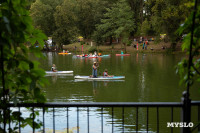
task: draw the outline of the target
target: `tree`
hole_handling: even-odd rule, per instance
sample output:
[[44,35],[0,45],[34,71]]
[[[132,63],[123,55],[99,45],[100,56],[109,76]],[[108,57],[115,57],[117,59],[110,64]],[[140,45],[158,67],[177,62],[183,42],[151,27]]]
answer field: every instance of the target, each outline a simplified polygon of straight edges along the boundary
[[[19,127],[13,124],[17,124],[20,116],[22,126],[28,125],[32,126],[32,122],[30,122],[30,118],[21,118],[20,112],[11,110],[6,106],[10,103],[14,103],[14,104],[27,102],[25,103],[35,102],[42,103],[46,101],[46,99],[41,89],[46,81],[44,77],[45,73],[44,70],[40,69],[37,61],[31,61],[29,58],[28,53],[34,53],[35,56],[40,57],[42,56],[41,47],[43,47],[46,36],[39,30],[35,29],[32,25],[31,17],[29,16],[29,12],[26,10],[27,8],[26,2],[23,0],[18,0],[12,1],[8,0],[4,0],[0,5],[0,33],[1,31],[0,40],[0,58],[1,56],[0,64],[1,68],[0,77],[0,96],[2,100],[0,102],[1,111],[0,112],[0,122],[4,124],[4,131],[6,128],[6,122],[9,122],[8,118],[11,114],[10,121],[15,127],[9,131],[14,132]],[[39,128],[41,124],[35,122],[35,128]],[[32,117],[36,117],[36,113],[32,113]],[[0,133],[3,130],[0,126]],[[36,42],[39,47],[35,47]]]
[[189,0],[175,0],[177,1],[168,0],[162,1],[164,0],[151,0],[149,4],[148,2],[149,7],[153,7],[151,9],[151,16],[150,21],[154,31],[155,31],[157,35],[158,35],[162,33],[168,34],[167,35],[169,39],[172,43],[176,43],[178,38],[177,34],[175,32],[178,28],[180,25],[188,15],[190,9],[184,4]]
[[61,5],[56,7],[56,11],[54,15],[56,26],[56,30],[54,32],[53,37],[56,42],[60,44],[60,48],[62,49],[62,45],[64,44],[68,44],[75,40],[78,35],[79,31],[79,30],[76,25],[77,23],[77,17],[74,10],[75,10],[76,6],[75,2],[72,0],[64,0],[64,1]]
[[54,25],[53,13],[53,9],[50,5],[42,3],[42,1],[40,0],[36,0],[31,6],[30,10],[32,19],[33,19],[34,25],[37,28],[42,30],[47,36],[51,36],[53,32],[54,27],[53,23]]
[[115,37],[120,38],[118,37],[122,37],[122,39],[126,44],[126,40],[128,39],[130,32],[134,31],[135,25],[134,21],[133,14],[130,7],[125,0],[120,0],[120,1],[113,5],[110,9],[108,8],[107,7],[107,11],[104,15],[104,17],[101,21],[101,24],[98,24],[97,27],[97,32],[102,33],[103,33],[103,35],[102,37],[106,39],[106,38],[111,37],[109,38]]
[[80,34],[85,38],[91,38],[92,35],[95,30],[95,25],[99,23],[101,18],[103,17],[103,13],[105,12],[105,8],[108,7],[109,3],[109,2],[102,0],[78,0],[80,1],[76,1],[76,8],[75,12],[78,19],[77,25],[79,30],[80,30]]
[[[200,53],[200,3],[197,3],[198,6],[197,6],[195,11],[191,13],[191,15],[187,18],[185,22],[177,31],[179,34],[180,35],[186,34],[188,35],[184,38],[182,48],[183,51],[187,51],[188,56],[189,54],[189,59],[184,59],[180,62],[178,63],[177,68],[177,73],[179,73],[181,78],[181,82],[179,83],[183,83],[188,87],[192,86],[195,81],[200,82],[200,61],[199,57]],[[192,3],[190,2],[186,4],[191,7],[191,6],[195,4]],[[189,88],[188,89],[189,91]]]

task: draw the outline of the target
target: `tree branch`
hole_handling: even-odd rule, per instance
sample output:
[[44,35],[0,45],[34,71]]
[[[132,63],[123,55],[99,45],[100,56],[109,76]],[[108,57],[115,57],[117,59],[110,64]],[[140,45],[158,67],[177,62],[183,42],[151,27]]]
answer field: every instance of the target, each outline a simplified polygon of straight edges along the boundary
[[192,66],[196,72],[200,75],[200,72],[196,69],[194,65]]

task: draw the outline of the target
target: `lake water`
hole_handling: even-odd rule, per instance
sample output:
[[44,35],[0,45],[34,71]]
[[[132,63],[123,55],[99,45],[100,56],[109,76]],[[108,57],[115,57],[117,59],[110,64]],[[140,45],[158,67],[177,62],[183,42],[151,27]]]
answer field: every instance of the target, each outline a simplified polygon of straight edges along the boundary
[[[48,102],[181,102],[182,93],[186,88],[183,86],[179,86],[179,76],[175,74],[175,66],[186,54],[163,54],[145,53],[147,54],[139,53],[131,54],[131,56],[122,57],[118,56],[118,57],[113,54],[109,57],[95,59],[81,58],[71,55],[59,55],[56,53],[43,53],[46,59],[40,60],[42,68],[47,71],[51,69],[52,64],[56,64],[58,70],[64,71],[73,70],[75,74],[71,75],[60,75],[46,76],[49,81],[49,85],[44,89]],[[121,76],[125,76],[125,80],[109,81],[81,81],[73,79],[75,75],[92,75],[92,65],[94,61],[99,62],[98,75],[102,75],[104,69],[108,69],[108,73],[111,75]],[[101,132],[101,108],[90,108],[90,132],[94,133]],[[125,132],[135,132],[135,116],[136,108],[125,108]],[[66,127],[66,109],[56,109],[56,124],[56,130],[64,130]],[[170,121],[170,109],[160,108],[160,132],[166,132],[170,131],[170,128],[166,128],[166,120]],[[103,111],[104,121],[103,119],[105,133],[111,132],[111,116],[112,112],[110,108],[105,108]],[[80,108],[80,116],[79,128],[80,132],[87,132],[87,108]],[[114,108],[114,132],[121,132],[121,115],[122,109],[118,108]],[[149,109],[149,132],[156,132],[156,109],[154,108]],[[142,107],[139,111],[139,128],[140,132],[145,132],[146,128],[146,109]],[[76,108],[70,108],[69,115],[70,124],[69,125],[70,129],[76,132],[77,123],[76,121],[77,117]],[[190,91],[192,100],[200,100],[199,84],[196,84]],[[52,128],[52,120],[51,111],[47,115],[45,128]],[[180,121],[180,109],[174,109],[174,120]],[[180,129],[174,129],[176,133]],[[196,118],[196,115],[192,116]]]
[[[69,70],[73,70],[75,74],[71,75],[48,76],[49,82],[50,80],[50,85],[45,89],[48,102],[179,102],[183,92],[186,88],[183,86],[179,86],[179,76],[175,74],[175,65],[183,58],[184,54],[174,54],[170,55],[164,54],[144,54],[140,53],[136,54],[132,54],[131,56],[121,57],[115,56],[114,53],[111,57],[97,58],[99,59],[78,58],[72,55],[59,55],[56,53],[52,53],[44,53],[46,59],[41,61],[41,65],[44,70],[50,70],[52,65],[52,64],[56,64],[58,70],[65,71]],[[125,76],[125,80],[113,81],[82,81],[74,80],[75,75],[92,75],[92,65],[94,61],[100,62],[99,63],[98,75],[102,75],[103,71],[108,68],[108,74],[119,76]],[[199,88],[192,88],[191,91],[191,98],[194,100],[199,100],[200,93],[195,92],[199,92]]]

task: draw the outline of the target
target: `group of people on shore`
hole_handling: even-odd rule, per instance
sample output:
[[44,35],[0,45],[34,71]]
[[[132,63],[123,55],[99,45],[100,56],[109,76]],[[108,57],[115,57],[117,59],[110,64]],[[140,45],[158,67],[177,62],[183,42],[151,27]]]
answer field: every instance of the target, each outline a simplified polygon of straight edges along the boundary
[[146,40],[145,42],[144,40],[142,49],[147,49],[148,42]]

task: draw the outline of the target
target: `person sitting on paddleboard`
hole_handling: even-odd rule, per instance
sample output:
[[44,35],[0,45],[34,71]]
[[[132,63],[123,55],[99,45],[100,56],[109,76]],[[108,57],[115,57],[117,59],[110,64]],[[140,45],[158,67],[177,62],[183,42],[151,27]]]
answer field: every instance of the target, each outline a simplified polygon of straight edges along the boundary
[[54,63],[51,69],[51,71],[56,72],[56,70],[57,72],[56,67]]
[[109,75],[108,76],[108,72],[106,68],[104,72],[103,71],[103,76],[106,77],[114,77]]
[[123,56],[123,51],[121,49],[121,53]]
[[96,62],[95,61],[92,67],[92,76],[93,78],[97,78],[97,67],[98,67]]
[[95,56],[97,56],[97,52],[95,50],[94,55]]
[[104,72],[103,71],[103,76],[107,76],[105,77],[109,76],[106,68]]

